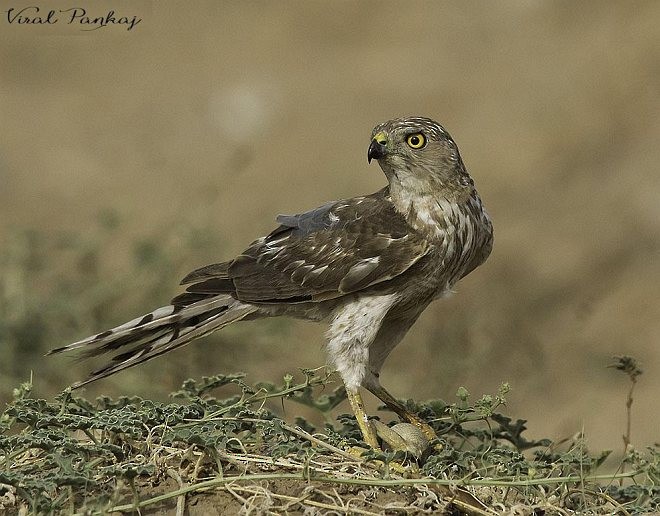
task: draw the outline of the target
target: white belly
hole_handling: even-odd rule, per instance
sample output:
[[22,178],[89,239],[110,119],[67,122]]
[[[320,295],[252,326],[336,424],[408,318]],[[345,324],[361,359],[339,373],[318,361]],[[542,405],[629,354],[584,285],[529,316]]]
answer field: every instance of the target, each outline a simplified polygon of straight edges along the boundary
[[340,374],[348,389],[357,389],[361,384],[367,372],[369,361],[369,347],[376,335],[386,314],[397,300],[397,293],[384,295],[360,297],[343,305],[336,310],[326,335],[328,339],[327,349],[329,360]]

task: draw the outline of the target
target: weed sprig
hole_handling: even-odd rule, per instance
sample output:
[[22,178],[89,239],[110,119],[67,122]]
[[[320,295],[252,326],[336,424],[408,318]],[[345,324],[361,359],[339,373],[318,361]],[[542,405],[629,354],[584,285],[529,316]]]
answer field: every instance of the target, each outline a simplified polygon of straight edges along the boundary
[[[351,447],[364,446],[353,418],[340,415],[338,424],[327,422],[319,430],[301,418],[293,427],[266,405],[274,400],[298,402],[328,415],[345,397],[342,388],[329,391],[334,378],[324,370],[303,370],[298,380],[288,374],[280,385],[247,383],[243,374],[218,375],[186,381],[167,404],[134,397],[86,399],[66,390],[53,401],[32,398],[30,382],[15,389],[13,401],[0,417],[0,508],[24,504],[32,513],[129,511],[170,501],[182,508],[190,495],[222,490],[237,506],[265,502],[270,507],[304,507],[362,514],[382,513],[387,507],[386,494],[396,492],[400,510],[444,510],[451,505],[468,514],[488,514],[515,506],[562,512],[579,510],[593,514],[630,513],[659,509],[659,453],[657,447],[630,460],[631,471],[614,474],[597,472],[608,454],[588,455],[581,438],[560,443],[525,438],[525,420],[515,421],[497,411],[506,403],[507,385],[471,404],[468,390],[460,389],[455,404],[436,400],[423,403],[405,402],[434,426],[443,447],[416,464],[400,452],[366,452],[361,457],[349,452]],[[296,497],[282,488],[293,482],[298,486]],[[403,476],[390,466],[394,463],[408,465]],[[153,485],[165,486],[156,494]]]

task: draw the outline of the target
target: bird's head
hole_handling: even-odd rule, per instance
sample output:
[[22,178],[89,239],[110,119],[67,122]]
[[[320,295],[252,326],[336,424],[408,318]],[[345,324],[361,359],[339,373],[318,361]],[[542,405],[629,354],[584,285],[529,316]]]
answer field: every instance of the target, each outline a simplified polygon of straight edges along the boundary
[[368,160],[376,159],[391,185],[415,189],[425,188],[429,185],[447,186],[461,181],[462,177],[467,175],[456,144],[444,128],[438,123],[428,118],[420,117],[406,117],[391,120],[378,125],[373,130],[368,152]]

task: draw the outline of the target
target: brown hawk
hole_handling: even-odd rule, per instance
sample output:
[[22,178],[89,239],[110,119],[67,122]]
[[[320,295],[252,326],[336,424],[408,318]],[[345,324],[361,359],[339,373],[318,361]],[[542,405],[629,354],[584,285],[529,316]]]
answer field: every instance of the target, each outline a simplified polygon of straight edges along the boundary
[[491,251],[493,239],[492,224],[451,136],[435,121],[421,117],[407,117],[388,121],[375,127],[368,150],[368,161],[376,158],[390,185],[370,195],[330,202],[305,214],[277,216],[278,227],[268,235],[253,242],[245,251],[232,260],[198,269],[186,276],[181,283],[189,285],[171,304],[107,331],[50,352],[54,353],[82,349],[90,356],[117,351],[111,362],[74,386],[80,386],[145,362],[237,321],[284,315],[329,323],[327,349],[330,362],[340,374],[366,443],[378,447],[375,433],[365,414],[358,388],[365,387],[401,417],[420,428],[429,438],[435,437],[431,427],[396,401],[378,382],[382,364],[430,302],[449,293],[455,283],[485,261]]

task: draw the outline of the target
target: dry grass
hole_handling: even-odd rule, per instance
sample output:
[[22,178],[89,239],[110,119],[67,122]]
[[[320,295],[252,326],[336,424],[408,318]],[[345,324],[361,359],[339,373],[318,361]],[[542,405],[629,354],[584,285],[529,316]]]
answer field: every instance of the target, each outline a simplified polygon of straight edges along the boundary
[[[211,512],[268,514],[315,511],[325,514],[391,514],[430,513],[478,515],[511,514],[637,514],[660,510],[660,451],[656,447],[641,453],[630,447],[617,473],[598,472],[608,453],[590,454],[581,435],[562,442],[526,439],[524,420],[513,421],[500,413],[509,386],[502,386],[499,392],[471,403],[466,389],[460,388],[458,402],[450,404],[437,400],[410,406],[433,426],[440,439],[418,460],[402,452],[366,450],[353,417],[339,416],[339,425],[329,423],[317,430],[301,417],[293,427],[267,408],[268,401],[291,405],[291,401],[317,409],[327,417],[345,396],[342,387],[327,395],[333,379],[325,372],[305,370],[299,383],[289,374],[282,385],[245,383],[243,374],[219,375],[196,382],[189,379],[168,404],[137,398],[98,398],[94,403],[65,391],[52,402],[30,398],[31,384],[23,384],[0,419],[0,510],[36,513],[100,514],[148,510],[152,513],[203,514]],[[216,398],[210,393],[233,385],[238,392],[226,398]]]

